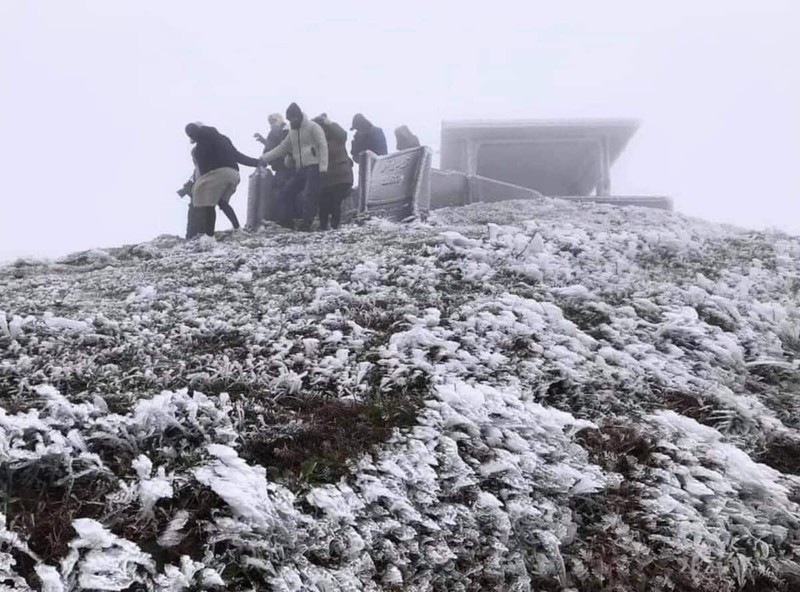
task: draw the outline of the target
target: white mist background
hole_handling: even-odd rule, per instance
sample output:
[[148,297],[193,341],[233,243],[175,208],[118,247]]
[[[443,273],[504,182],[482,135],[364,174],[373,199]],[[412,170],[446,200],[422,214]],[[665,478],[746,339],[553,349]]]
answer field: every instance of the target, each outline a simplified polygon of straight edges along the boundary
[[[184,124],[198,119],[218,127],[247,155],[261,153],[252,132],[267,130],[266,116],[296,100],[311,116],[323,111],[346,126],[359,110],[384,129],[392,148],[394,127],[407,123],[423,142],[438,149],[441,119],[634,117],[643,125],[612,170],[612,194],[673,196],[678,212],[752,228],[775,227],[800,234],[800,67],[799,3],[788,1],[722,1],[651,3],[617,0],[454,2],[306,2],[294,5],[242,0],[225,4],[209,0],[134,1],[80,0],[0,1],[0,169],[3,181],[0,199],[0,261],[19,256],[54,256],[77,250],[144,241],[163,233],[183,234],[186,205],[174,193],[192,170]],[[249,168],[232,203],[243,218]]]

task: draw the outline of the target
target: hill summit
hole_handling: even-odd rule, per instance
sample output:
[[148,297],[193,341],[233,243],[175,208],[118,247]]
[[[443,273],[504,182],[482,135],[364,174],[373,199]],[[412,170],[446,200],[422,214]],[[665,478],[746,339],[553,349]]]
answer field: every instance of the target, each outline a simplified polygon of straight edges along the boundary
[[231,232],[187,242],[168,235],[140,245],[78,253],[56,261],[21,260],[0,270],[0,582],[12,590],[304,590],[709,591],[800,589],[800,238],[718,226],[667,212],[545,200],[476,205],[436,211],[426,224],[400,225],[377,220],[331,233],[295,234],[268,227],[256,233]]

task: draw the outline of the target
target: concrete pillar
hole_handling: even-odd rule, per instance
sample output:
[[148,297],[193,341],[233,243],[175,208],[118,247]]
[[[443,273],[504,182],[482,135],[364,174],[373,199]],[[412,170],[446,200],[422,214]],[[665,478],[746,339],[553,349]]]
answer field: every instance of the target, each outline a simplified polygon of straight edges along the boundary
[[610,174],[610,160],[609,143],[607,135],[601,137],[599,147],[599,176],[597,188],[597,196],[609,196],[611,191]]
[[478,144],[468,139],[465,144],[466,162],[466,171],[468,175],[477,175]]

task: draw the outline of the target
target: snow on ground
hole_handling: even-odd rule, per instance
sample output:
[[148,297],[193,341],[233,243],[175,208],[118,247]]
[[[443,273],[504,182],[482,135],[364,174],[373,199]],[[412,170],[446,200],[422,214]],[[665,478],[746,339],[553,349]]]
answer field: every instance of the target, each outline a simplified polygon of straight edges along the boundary
[[331,233],[239,232],[188,242],[167,235],[142,245],[80,253],[55,261],[24,260],[0,269],[0,486],[4,494],[0,524],[0,578],[10,589],[186,590],[190,589],[353,590],[779,590],[800,574],[800,402],[800,238],[723,227],[662,211],[545,201],[488,204],[438,211],[427,224],[372,223]]

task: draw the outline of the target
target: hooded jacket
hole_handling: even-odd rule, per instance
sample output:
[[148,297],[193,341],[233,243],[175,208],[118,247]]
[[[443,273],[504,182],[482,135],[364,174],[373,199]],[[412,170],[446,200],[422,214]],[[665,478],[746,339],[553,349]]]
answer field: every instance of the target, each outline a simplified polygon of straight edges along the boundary
[[378,155],[386,155],[388,151],[385,135],[382,129],[374,125],[361,114],[355,114],[352,128],[357,130],[353,139],[351,153],[353,158],[357,160],[362,152],[369,150]]
[[328,169],[328,148],[324,132],[318,124],[310,120],[304,113],[299,129],[290,129],[288,134],[278,146],[262,155],[259,161],[266,163],[284,157],[290,153],[297,169],[318,164],[320,173],[326,173]]
[[413,134],[407,126],[403,125],[395,129],[396,149],[400,151],[421,146],[420,142],[417,136]]
[[202,175],[219,168],[232,168],[239,171],[239,164],[255,167],[260,165],[258,160],[247,156],[239,152],[228,137],[220,133],[216,128],[209,126],[203,126],[198,129],[195,138],[195,146],[192,151],[192,156],[197,167],[199,174]]
[[329,162],[328,169],[328,173],[322,181],[322,188],[324,189],[339,185],[348,185],[352,186],[354,181],[353,170],[353,163],[347,152],[347,131],[335,122],[321,123],[319,123],[323,130],[327,141]]

